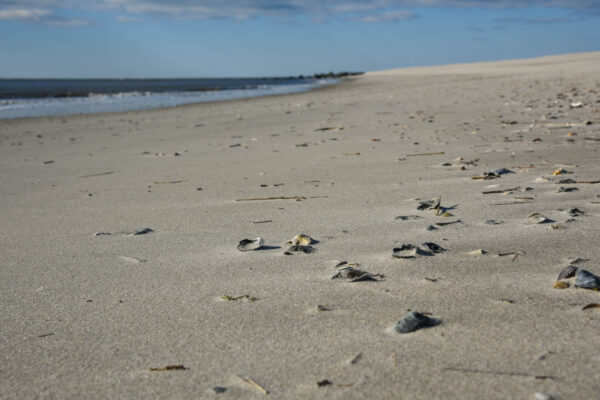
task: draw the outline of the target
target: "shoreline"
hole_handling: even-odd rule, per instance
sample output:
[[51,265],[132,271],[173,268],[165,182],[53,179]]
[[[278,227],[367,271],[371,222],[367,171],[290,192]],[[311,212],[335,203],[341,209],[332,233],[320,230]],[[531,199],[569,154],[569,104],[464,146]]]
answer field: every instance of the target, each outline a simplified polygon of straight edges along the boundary
[[[560,279],[567,288],[555,288],[559,273],[570,264],[600,276],[598,238],[600,159],[600,56],[600,52],[470,66],[394,70],[365,75],[307,92],[209,103],[196,103],[165,109],[0,121],[0,238],[3,254],[0,324],[1,398],[83,398],[198,397],[210,399],[265,398],[264,392],[281,399],[438,398],[475,399],[536,398],[544,394],[556,399],[593,398],[598,390],[600,312],[587,304],[600,302],[598,292],[574,287],[574,278]],[[433,326],[402,335],[393,326],[412,309],[439,321]],[[315,239],[312,254],[289,250],[285,242],[301,232]],[[332,278],[347,264],[371,274],[371,280],[353,282]],[[262,237],[266,247],[255,251],[238,251],[239,241]],[[404,244],[421,248],[411,258],[393,257]],[[429,210],[420,203],[441,196],[439,208]]]
[[[319,90],[322,88],[338,84],[342,82],[346,79],[350,79],[353,77],[343,77],[339,78],[336,78],[337,81],[319,85],[309,89],[304,89],[300,91],[294,91],[278,94],[249,95],[248,97],[235,98],[233,99],[219,100],[199,101],[170,106],[166,106],[155,108],[149,108],[136,110],[114,111],[99,112],[57,115],[22,117],[14,117],[0,118],[0,121],[5,120],[27,119],[32,118],[50,118],[71,117],[91,115],[103,115],[124,113],[150,111],[156,111],[175,108],[190,105],[195,105],[207,103],[207,104],[249,99],[276,96],[283,96]],[[216,90],[215,92],[227,92],[222,90]],[[204,91],[200,93],[211,92],[211,90]]]

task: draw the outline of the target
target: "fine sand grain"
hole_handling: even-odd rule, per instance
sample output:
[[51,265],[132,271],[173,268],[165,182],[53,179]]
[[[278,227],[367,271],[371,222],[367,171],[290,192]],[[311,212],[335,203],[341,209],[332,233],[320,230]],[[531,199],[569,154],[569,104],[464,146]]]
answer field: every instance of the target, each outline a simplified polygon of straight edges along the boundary
[[[534,399],[539,392],[560,399],[593,399],[600,393],[600,309],[587,304],[600,303],[600,292],[575,288],[573,277],[554,287],[559,273],[570,264],[600,275],[599,225],[600,219],[600,52],[522,60],[373,72],[324,89],[306,93],[129,113],[0,121],[0,398],[29,398],[376,399]],[[441,323],[401,335],[391,328],[412,309]],[[302,232],[314,239],[313,252],[287,251],[287,241]],[[347,266],[372,274],[373,280],[330,279]],[[241,239],[264,238],[263,248],[244,252],[236,250]],[[410,244],[418,247],[412,258],[393,258],[393,249]],[[417,210],[420,203],[441,196],[439,206]]]

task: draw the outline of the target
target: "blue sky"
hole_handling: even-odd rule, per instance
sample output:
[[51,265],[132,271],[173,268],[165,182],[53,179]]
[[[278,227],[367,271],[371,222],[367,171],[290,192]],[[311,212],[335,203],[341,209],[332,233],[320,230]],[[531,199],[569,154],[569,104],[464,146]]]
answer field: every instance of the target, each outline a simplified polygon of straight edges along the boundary
[[575,52],[600,50],[600,0],[540,0],[536,1],[488,0],[274,0],[0,0],[0,78],[32,77],[84,78],[89,77],[201,77],[284,76],[333,71],[365,71],[410,66],[507,59]]

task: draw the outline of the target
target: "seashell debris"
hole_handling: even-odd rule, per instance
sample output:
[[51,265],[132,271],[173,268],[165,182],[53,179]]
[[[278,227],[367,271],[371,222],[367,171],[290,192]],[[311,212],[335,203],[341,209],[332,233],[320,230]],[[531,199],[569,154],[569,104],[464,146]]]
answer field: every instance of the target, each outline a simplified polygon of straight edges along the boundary
[[529,215],[528,214],[529,223],[535,224],[539,224],[548,223],[554,222],[555,221],[544,216],[539,213],[533,213]]
[[258,237],[254,239],[244,239],[240,241],[237,247],[238,250],[243,252],[255,250],[259,249],[264,243],[264,239]]
[[579,269],[576,276],[575,287],[580,288],[595,290],[597,291],[600,290],[600,277],[593,274],[586,270]]
[[441,200],[441,196],[436,197],[431,200],[425,201],[420,202],[417,208],[417,210],[424,210],[433,209],[437,210],[440,208]]
[[578,269],[578,268],[573,265],[569,265],[560,272],[558,277],[557,280],[567,279],[570,278],[574,277]]
[[491,225],[498,225],[503,223],[503,221],[496,220],[490,219],[485,221],[484,220],[484,224]]
[[570,216],[577,217],[575,216],[580,216],[585,214],[585,212],[577,208],[570,208],[568,212]]
[[439,253],[446,251],[446,249],[437,244],[433,242],[424,242],[423,245],[428,248],[431,252],[436,253],[436,254]]
[[573,184],[577,183],[576,181],[570,178],[565,178],[558,181],[557,184]]
[[315,252],[318,250],[312,246],[308,245],[302,245],[296,244],[298,245],[293,245],[289,247],[286,251],[287,253],[292,252],[301,252],[306,254],[310,254]]
[[431,253],[424,250],[417,246],[410,244],[403,244],[402,246],[393,249],[393,257],[398,258],[414,258],[420,255],[431,255]]
[[395,219],[404,221],[411,220],[422,219],[423,217],[415,215],[402,215],[394,218]]
[[554,282],[553,287],[556,289],[565,289],[569,287],[569,283],[568,282],[560,281],[561,280]]
[[475,250],[472,251],[466,253],[471,256],[475,256],[487,254],[487,251],[482,249],[479,249]]
[[576,187],[565,187],[561,186],[557,189],[557,193],[570,192],[576,191],[579,189]]
[[558,175],[570,173],[568,171],[562,168],[559,168],[552,172],[551,175],[555,176]]
[[395,324],[388,328],[389,331],[399,333],[401,334],[410,333],[423,328],[431,327],[439,325],[441,322],[441,320],[429,317],[421,313],[415,311],[411,311],[405,315]]
[[331,279],[343,279],[349,282],[368,281],[376,281],[378,277],[382,277],[382,275],[377,274],[375,275],[363,270],[356,269],[352,267],[344,267],[335,274]]
[[315,242],[314,241],[313,239],[307,235],[303,234],[297,234],[290,240],[285,243],[286,244],[292,246],[299,245],[303,246],[307,246]]

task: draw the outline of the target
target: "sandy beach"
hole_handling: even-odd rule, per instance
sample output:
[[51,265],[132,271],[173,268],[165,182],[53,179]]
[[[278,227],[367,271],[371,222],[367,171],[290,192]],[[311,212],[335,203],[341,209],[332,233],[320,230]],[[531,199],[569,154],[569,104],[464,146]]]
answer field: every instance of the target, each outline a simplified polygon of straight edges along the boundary
[[[600,390],[600,308],[584,306],[600,302],[600,292],[574,287],[574,277],[556,284],[559,273],[569,265],[600,275],[599,223],[600,209],[600,52],[496,62],[371,72],[319,90],[297,94],[184,106],[163,110],[65,117],[0,120],[0,398],[7,399],[199,398],[204,399],[593,399]],[[408,333],[396,333],[392,327],[411,309],[440,321],[438,325]],[[286,252],[289,240],[301,232],[313,238],[314,253]],[[331,278],[347,265],[372,274],[371,280],[353,282]],[[264,238],[264,247],[243,253],[236,248],[242,239]],[[411,243],[422,250],[411,258],[393,258],[393,250]],[[438,208],[417,210],[421,203],[440,196]],[[446,250],[435,252],[423,243],[434,243]]]

